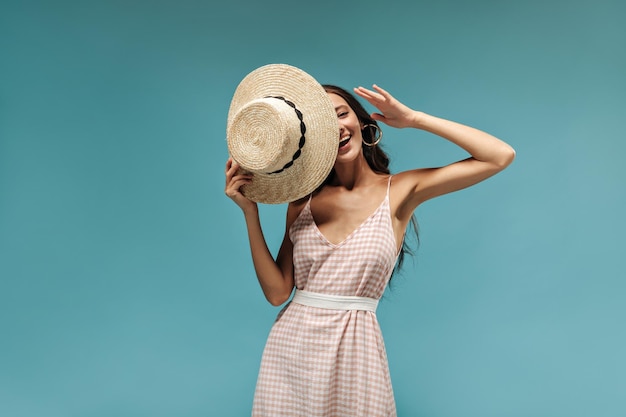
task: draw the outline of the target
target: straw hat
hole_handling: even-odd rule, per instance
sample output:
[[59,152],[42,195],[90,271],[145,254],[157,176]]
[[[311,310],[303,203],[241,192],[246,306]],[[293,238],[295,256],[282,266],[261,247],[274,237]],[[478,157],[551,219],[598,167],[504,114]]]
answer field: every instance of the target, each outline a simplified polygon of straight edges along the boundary
[[310,75],[298,68],[284,64],[270,64],[254,70],[239,83],[231,102],[227,123],[227,142],[230,155],[244,170],[253,174],[252,182],[240,189],[246,197],[256,202],[276,204],[294,201],[313,192],[329,175],[337,156],[339,136],[339,126],[334,106],[322,86]]

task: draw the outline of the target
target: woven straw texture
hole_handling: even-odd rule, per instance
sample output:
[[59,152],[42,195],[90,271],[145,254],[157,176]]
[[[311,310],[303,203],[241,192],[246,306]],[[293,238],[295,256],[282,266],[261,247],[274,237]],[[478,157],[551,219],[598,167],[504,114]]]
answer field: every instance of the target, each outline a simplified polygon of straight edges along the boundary
[[[272,64],[261,67],[247,75],[238,86],[231,101],[227,124],[227,138],[229,153],[244,170],[253,173],[252,183],[242,187],[242,193],[253,201],[272,204],[294,201],[311,193],[321,184],[331,171],[337,155],[339,136],[339,126],[333,105],[323,88],[312,76],[297,68],[284,64]],[[301,114],[302,122],[306,128],[305,140],[298,157],[294,159],[294,154],[298,149],[302,134],[297,112],[284,101],[266,97],[281,97],[292,103]],[[275,174],[271,172],[281,169],[290,160],[292,165]]]

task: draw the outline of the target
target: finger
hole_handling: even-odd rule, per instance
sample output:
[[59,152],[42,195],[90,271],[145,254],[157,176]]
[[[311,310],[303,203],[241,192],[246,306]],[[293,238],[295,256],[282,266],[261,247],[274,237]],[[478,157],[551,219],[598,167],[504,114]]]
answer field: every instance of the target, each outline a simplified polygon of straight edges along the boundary
[[234,170],[232,166],[226,173],[225,180],[225,184],[228,188],[233,181],[238,179],[236,167]]
[[226,169],[225,176],[225,181],[227,185],[233,178],[235,172],[232,170],[232,166]]
[[233,190],[237,192],[239,191],[240,187],[247,184],[251,184],[253,180],[251,177],[243,176],[236,176],[227,181],[225,186],[225,190]]
[[249,184],[253,181],[252,180],[248,178],[239,178],[233,180],[229,183],[225,189],[225,194],[232,198],[242,193],[240,190],[242,186]]
[[354,90],[356,94],[368,100],[368,101],[377,100],[378,100],[382,97],[376,93],[363,87],[360,86],[354,89]]
[[369,103],[380,110],[381,111],[383,111],[383,108],[385,104],[384,99],[372,96],[361,96]]
[[381,121],[386,123],[387,118],[382,114],[378,113],[372,113],[370,116],[375,120],[377,121]]
[[385,90],[378,86],[379,85],[374,84],[373,87],[374,89],[384,97],[387,99],[393,98],[392,97],[390,93],[389,93]]
[[231,157],[229,157],[226,164],[226,172],[227,172],[233,168],[233,166],[238,166],[237,162]]
[[250,182],[253,180],[253,174],[243,173],[241,174],[237,174],[232,177],[233,182],[234,181],[238,181],[242,180]]
[[250,182],[253,178],[253,174],[243,171],[240,170],[238,165],[235,165],[230,168],[226,175],[226,181],[227,183],[238,180],[243,179],[250,180]]
[[231,177],[235,175],[238,171],[240,167],[238,163],[233,160],[230,162],[230,166],[227,166],[226,176],[228,177],[230,176]]
[[238,178],[236,179],[235,179],[230,183],[228,188],[237,192],[240,192],[240,188],[245,185],[249,184],[252,182],[252,178]]

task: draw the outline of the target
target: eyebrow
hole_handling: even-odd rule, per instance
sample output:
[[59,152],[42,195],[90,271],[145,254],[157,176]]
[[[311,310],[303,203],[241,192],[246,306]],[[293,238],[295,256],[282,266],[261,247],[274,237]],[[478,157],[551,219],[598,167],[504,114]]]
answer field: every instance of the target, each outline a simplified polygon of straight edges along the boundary
[[335,108],[336,111],[343,108],[348,108],[348,106],[344,104],[342,104],[336,107]]

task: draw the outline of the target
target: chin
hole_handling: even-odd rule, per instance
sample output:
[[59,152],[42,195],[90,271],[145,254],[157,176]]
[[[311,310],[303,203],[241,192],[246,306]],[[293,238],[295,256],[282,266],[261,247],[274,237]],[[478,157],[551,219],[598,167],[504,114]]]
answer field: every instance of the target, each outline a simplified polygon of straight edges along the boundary
[[338,154],[336,159],[336,163],[347,163],[355,161],[363,157],[362,154],[362,150],[359,148],[355,148],[355,146],[351,146],[351,147],[347,152]]

